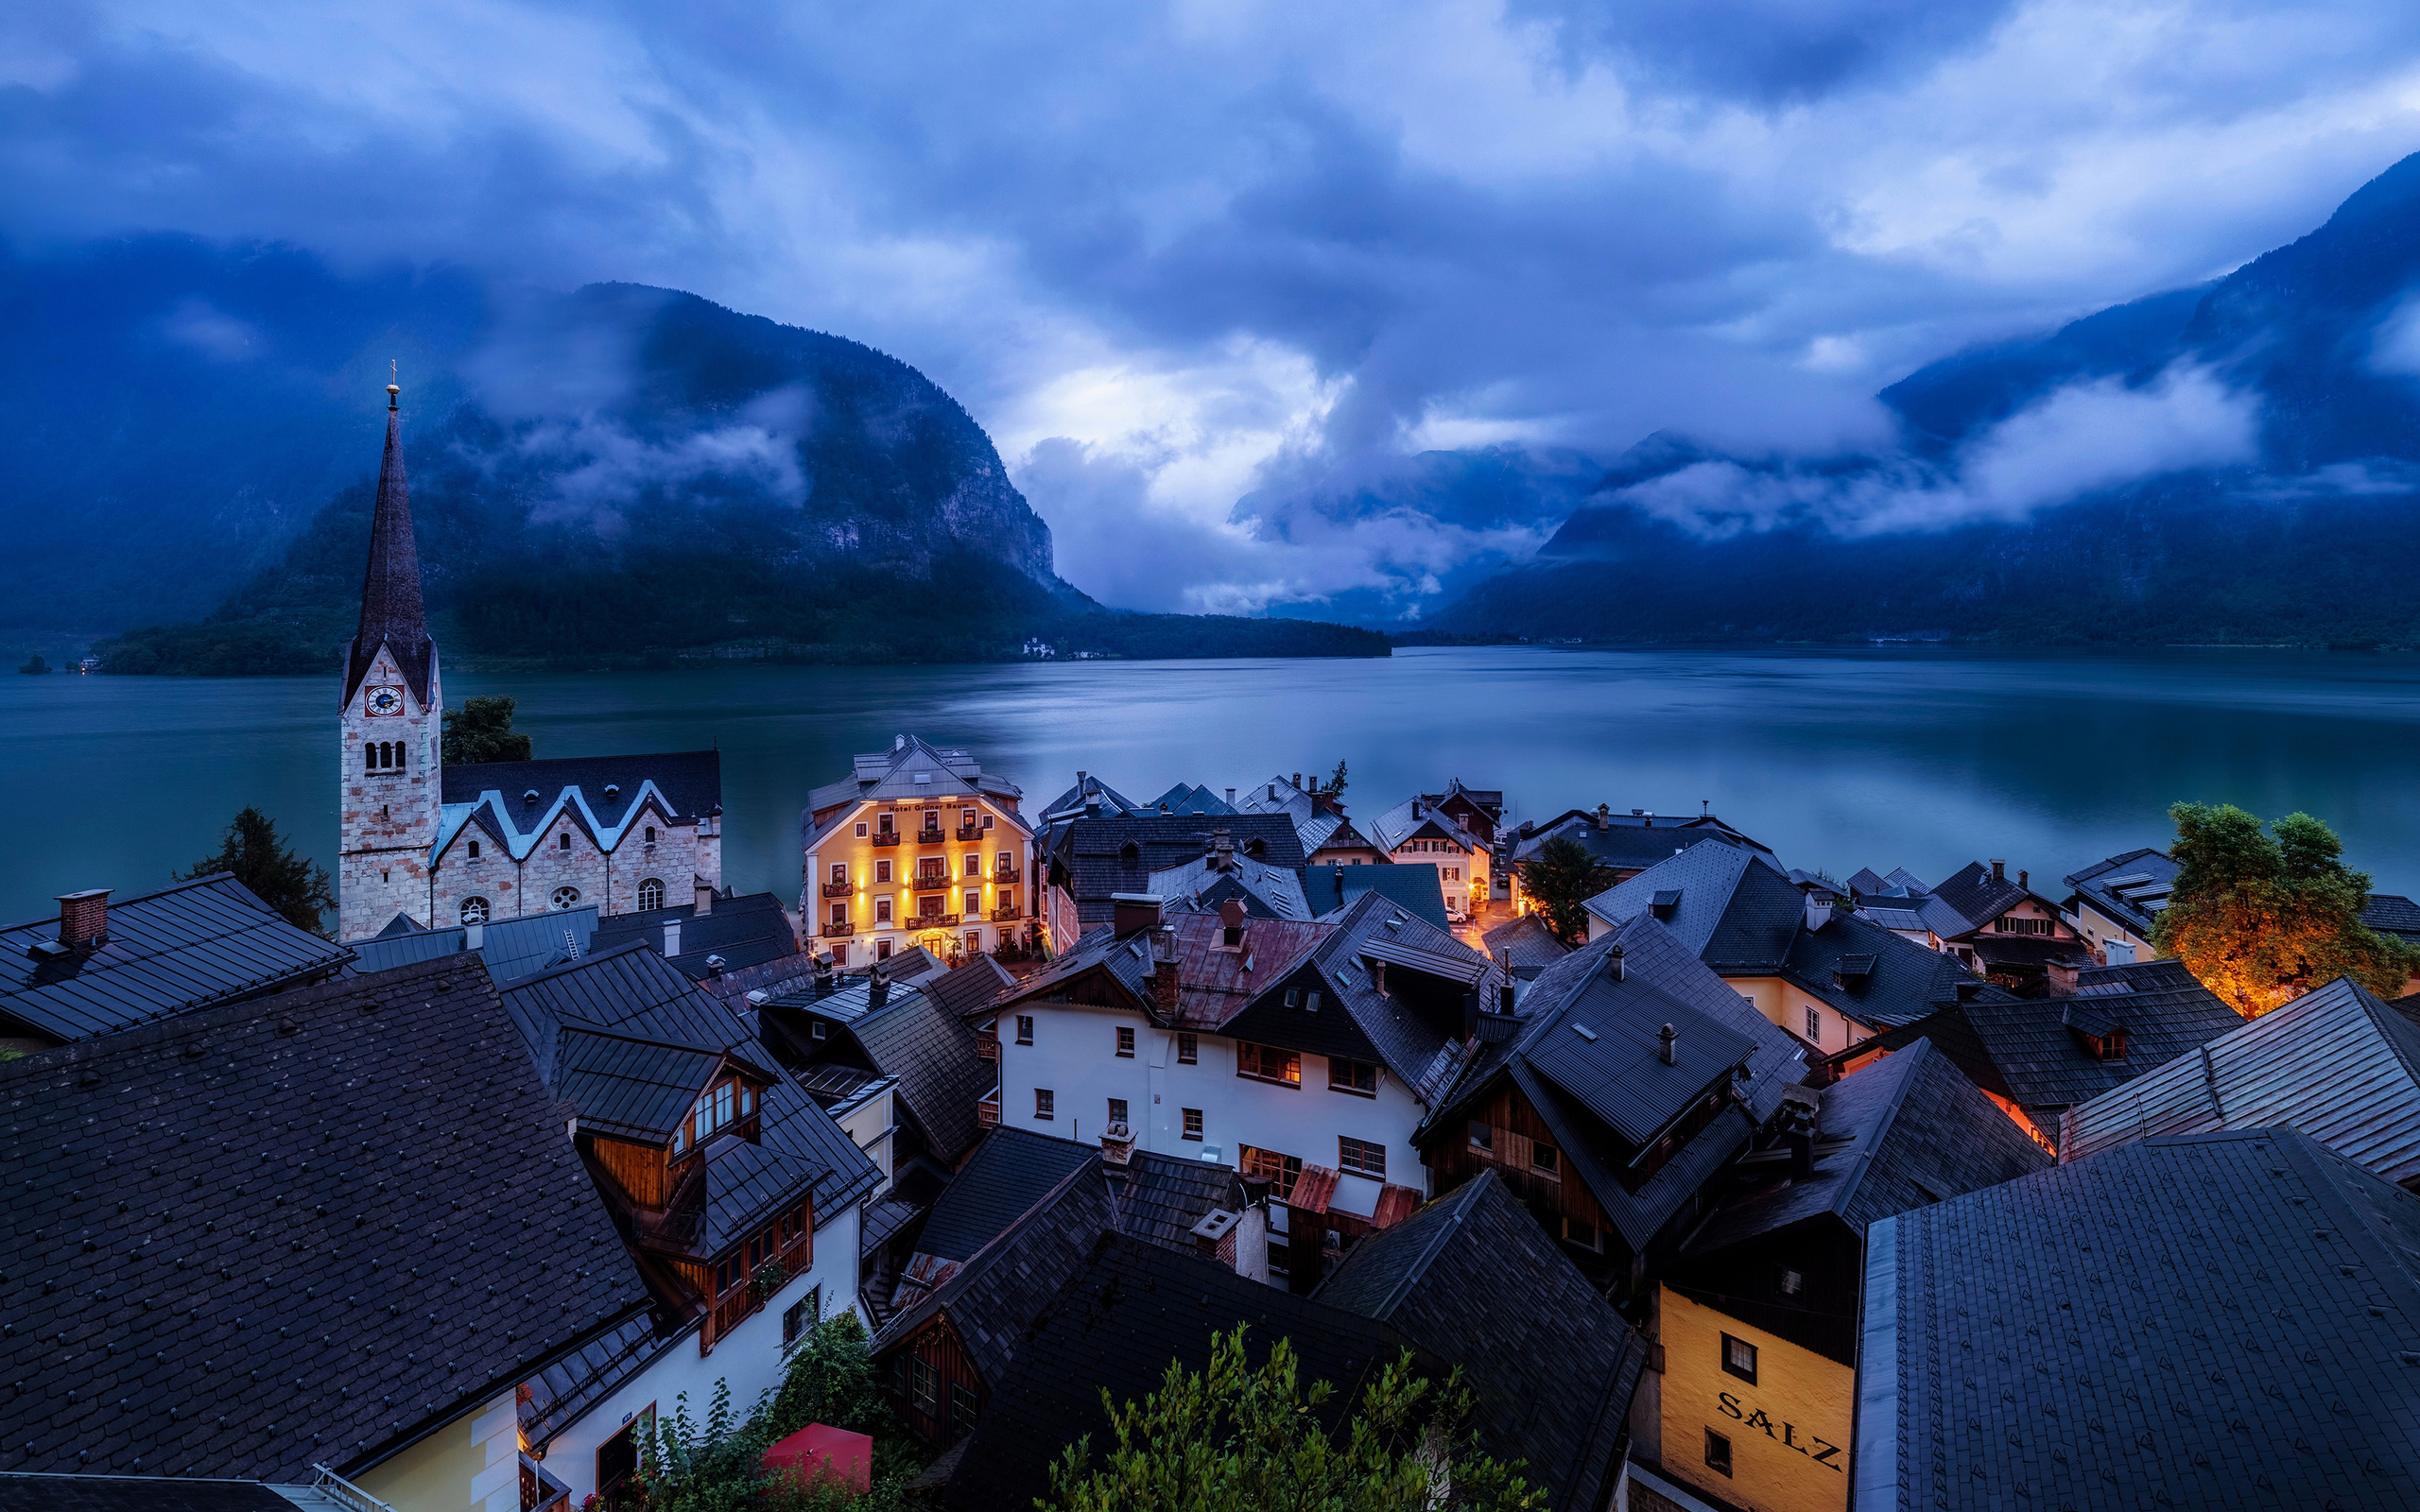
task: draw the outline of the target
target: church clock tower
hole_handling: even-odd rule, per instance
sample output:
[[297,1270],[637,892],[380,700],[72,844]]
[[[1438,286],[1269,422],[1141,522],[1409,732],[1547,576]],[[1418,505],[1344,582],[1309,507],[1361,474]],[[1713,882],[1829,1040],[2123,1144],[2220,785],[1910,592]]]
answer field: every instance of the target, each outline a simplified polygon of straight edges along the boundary
[[390,382],[389,417],[358,628],[347,650],[340,724],[339,938],[350,940],[374,936],[401,914],[423,925],[432,924],[429,853],[439,823],[441,690],[438,655],[427,630],[400,438],[399,387]]

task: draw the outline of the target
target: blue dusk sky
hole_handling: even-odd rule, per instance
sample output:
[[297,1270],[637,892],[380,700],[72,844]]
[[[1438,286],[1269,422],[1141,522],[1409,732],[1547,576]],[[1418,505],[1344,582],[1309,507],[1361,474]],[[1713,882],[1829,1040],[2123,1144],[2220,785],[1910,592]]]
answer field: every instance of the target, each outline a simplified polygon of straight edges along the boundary
[[[1738,448],[1813,452],[1889,444],[1876,389],[1947,352],[2215,276],[2316,226],[2342,198],[2420,145],[2420,7],[2389,1],[1706,0],[1685,4],[1454,3],[954,5],[353,3],[32,3],[0,14],[0,225],[21,254],[142,230],[293,242],[343,266],[449,262],[546,288],[615,278],[679,287],[742,310],[868,341],[919,367],[968,405],[1055,534],[1062,571],[1098,596],[1137,607],[1249,611],[1434,576],[1483,549],[1522,556],[1552,524],[1369,506],[1422,452],[1508,445],[1577,476],[1666,427]],[[2152,466],[2240,451],[2243,416],[2190,373],[2098,409],[2088,392],[2020,420],[1975,490],[2021,505],[2069,486],[2056,459],[2121,432]]]

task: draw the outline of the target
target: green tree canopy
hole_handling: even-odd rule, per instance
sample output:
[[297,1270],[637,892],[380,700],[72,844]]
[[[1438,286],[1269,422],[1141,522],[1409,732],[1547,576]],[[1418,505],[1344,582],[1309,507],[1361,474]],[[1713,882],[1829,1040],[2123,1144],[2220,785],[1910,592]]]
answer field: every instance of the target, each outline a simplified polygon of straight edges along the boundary
[[1518,867],[1522,887],[1551,932],[1566,945],[1576,946],[1584,941],[1587,930],[1586,901],[1614,885],[1614,871],[1597,861],[1582,844],[1565,835],[1548,839],[1532,858]]
[[527,734],[514,732],[511,728],[516,703],[510,696],[470,697],[459,710],[446,712],[442,716],[443,730],[441,759],[445,766],[532,760],[532,740]]
[[321,915],[337,907],[327,870],[283,843],[272,821],[257,808],[246,806],[223,832],[221,850],[175,876],[187,880],[227,871],[288,921],[302,928],[320,933]]
[[1457,1375],[1439,1389],[1417,1374],[1408,1351],[1369,1384],[1357,1412],[1330,1430],[1321,1422],[1335,1387],[1324,1381],[1302,1389],[1291,1342],[1280,1338],[1259,1369],[1249,1366],[1241,1325],[1231,1333],[1215,1335],[1209,1370],[1196,1374],[1171,1360],[1160,1390],[1122,1407],[1101,1393],[1117,1445],[1102,1468],[1092,1465],[1089,1438],[1069,1447],[1051,1469],[1051,1507],[1065,1512],[1259,1512],[1265,1509],[1318,1509],[1322,1512],[1512,1512],[1547,1505],[1547,1493],[1478,1451],[1460,1431],[1471,1402]]
[[2339,976],[2348,976],[2381,996],[2397,996],[2420,959],[2420,950],[2375,932],[2361,922],[2372,878],[2343,866],[2340,840],[2322,821],[2298,812],[2277,819],[2265,830],[2259,818],[2236,806],[2180,803],[2169,810],[2178,831],[2171,853],[2181,867],[2168,905],[2155,919],[2152,940],[2156,949],[2180,960],[2204,985],[2249,1017],[2263,1014]]

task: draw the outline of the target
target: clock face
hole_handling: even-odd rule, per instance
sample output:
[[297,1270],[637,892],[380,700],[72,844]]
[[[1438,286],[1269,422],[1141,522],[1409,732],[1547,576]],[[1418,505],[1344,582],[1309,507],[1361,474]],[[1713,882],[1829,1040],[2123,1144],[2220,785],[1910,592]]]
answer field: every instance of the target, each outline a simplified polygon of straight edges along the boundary
[[368,712],[373,715],[394,715],[402,713],[404,705],[400,690],[389,688],[375,688],[370,692],[367,702]]

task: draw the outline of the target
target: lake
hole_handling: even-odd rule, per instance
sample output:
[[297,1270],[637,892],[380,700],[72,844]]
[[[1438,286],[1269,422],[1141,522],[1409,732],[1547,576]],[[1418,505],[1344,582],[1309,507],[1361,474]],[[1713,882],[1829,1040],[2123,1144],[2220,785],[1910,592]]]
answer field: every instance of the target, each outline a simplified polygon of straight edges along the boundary
[[[1390,660],[1141,662],[851,668],[745,666],[648,674],[448,675],[451,698],[509,692],[541,757],[717,747],[723,754],[727,883],[795,899],[798,819],[807,794],[902,730],[970,749],[1040,805],[1092,770],[1138,801],[1183,781],[1224,788],[1350,763],[1349,812],[1365,817],[1450,777],[1506,791],[1514,816],[1545,818],[1579,805],[1696,815],[1703,803],[1796,866],[1833,873],[1904,866],[1931,881],[1973,859],[2004,857],[2046,892],[2087,862],[2169,838],[2166,806],[2181,799],[2233,801],[2269,817],[2300,808],[2328,821],[2382,890],[2420,894],[2420,659],[2343,654],[2181,650],[2151,655],[1998,654],[1920,649],[1692,651],[1506,648],[1409,648]],[[255,803],[322,863],[334,860],[336,675],[321,679],[199,680],[55,675],[0,679],[0,782],[17,797],[20,836],[0,886],[0,919],[48,915],[56,893],[97,885],[139,893],[208,851],[236,808]]]

